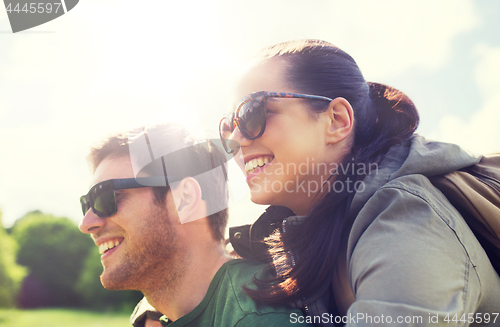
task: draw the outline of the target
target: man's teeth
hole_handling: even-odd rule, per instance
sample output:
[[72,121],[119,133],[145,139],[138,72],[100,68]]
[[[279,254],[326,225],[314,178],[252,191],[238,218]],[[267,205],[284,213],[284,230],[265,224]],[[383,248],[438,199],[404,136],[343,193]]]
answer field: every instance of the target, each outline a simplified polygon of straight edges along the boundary
[[115,241],[111,241],[105,242],[99,245],[99,252],[100,254],[104,254],[107,250],[111,249],[117,246],[121,243],[121,242],[117,240]]
[[264,166],[270,162],[275,158],[271,156],[266,156],[268,157],[261,157],[255,158],[249,161],[245,164],[245,169],[248,175],[252,173],[259,168]]

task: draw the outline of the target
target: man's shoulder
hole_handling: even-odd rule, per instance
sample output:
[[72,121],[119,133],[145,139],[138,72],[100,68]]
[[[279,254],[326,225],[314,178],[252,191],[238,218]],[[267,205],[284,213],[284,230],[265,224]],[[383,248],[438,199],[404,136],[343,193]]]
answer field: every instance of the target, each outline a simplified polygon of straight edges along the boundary
[[[202,302],[188,314],[173,322],[171,326],[253,326],[257,325],[270,326],[286,326],[302,320],[302,314],[299,310],[283,305],[273,305],[256,302],[242,288],[257,289],[254,278],[263,279],[273,277],[267,265],[260,262],[236,259],[227,262],[221,266],[211,283],[206,295]],[[147,307],[141,306],[142,310]]]
[[230,279],[240,282],[241,281],[252,281],[255,276],[260,277],[268,276],[271,277],[271,273],[270,267],[268,264],[256,261],[249,260],[243,259],[234,259],[225,263],[224,266],[226,270],[225,272]]
[[259,289],[255,280],[264,280],[272,278],[271,267],[267,264],[260,262],[241,259],[235,259],[224,264],[225,270],[222,277],[224,280],[222,284],[222,288],[229,288],[237,299],[238,300],[255,302],[250,298],[245,291],[245,288],[252,289]]
[[303,315],[300,311],[285,305],[273,305],[261,303],[253,299],[245,292],[245,288],[252,289],[258,289],[255,279],[264,280],[272,277],[271,271],[268,265],[260,262],[238,259],[228,261],[225,265],[225,270],[223,280],[216,295],[220,301],[224,301],[227,306],[232,308],[233,312],[239,311],[241,315],[241,319],[240,323],[263,321],[290,322],[290,314]]

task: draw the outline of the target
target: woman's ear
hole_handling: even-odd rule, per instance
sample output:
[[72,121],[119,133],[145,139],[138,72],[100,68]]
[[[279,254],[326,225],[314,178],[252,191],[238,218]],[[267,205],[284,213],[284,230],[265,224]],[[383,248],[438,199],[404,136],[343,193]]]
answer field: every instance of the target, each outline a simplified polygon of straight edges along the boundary
[[179,219],[182,224],[202,218],[206,217],[206,207],[202,198],[202,190],[197,180],[191,177],[187,177],[178,183],[172,190],[172,196],[173,196]]
[[327,125],[326,136],[326,144],[333,144],[338,143],[346,139],[350,135],[353,128],[354,118],[352,106],[350,104],[346,99],[339,97],[331,101],[326,112]]

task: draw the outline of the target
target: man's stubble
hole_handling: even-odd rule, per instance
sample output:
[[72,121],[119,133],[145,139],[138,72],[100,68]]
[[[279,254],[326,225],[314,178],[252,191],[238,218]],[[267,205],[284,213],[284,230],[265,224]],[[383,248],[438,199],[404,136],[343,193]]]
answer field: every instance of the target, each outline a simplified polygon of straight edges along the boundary
[[170,220],[164,204],[153,204],[147,218],[137,217],[145,220],[140,232],[141,238],[132,240],[127,244],[126,253],[118,266],[106,268],[101,275],[101,283],[107,290],[138,290],[144,293],[149,291],[167,287],[172,290],[179,282],[183,275],[186,265],[187,257],[181,253],[182,245],[176,231],[177,224]]

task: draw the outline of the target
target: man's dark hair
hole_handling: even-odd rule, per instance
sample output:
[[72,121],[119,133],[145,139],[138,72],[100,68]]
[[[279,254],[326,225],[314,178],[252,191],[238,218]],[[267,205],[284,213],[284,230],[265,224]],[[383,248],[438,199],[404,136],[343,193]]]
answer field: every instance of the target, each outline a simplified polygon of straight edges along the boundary
[[[131,155],[130,146],[145,139],[149,142],[150,135],[154,135],[155,141],[161,140],[161,146],[167,153],[171,152],[172,154],[157,158],[155,163],[160,163],[161,170],[159,174],[163,175],[164,170],[168,175],[171,170],[165,168],[165,160],[171,164],[174,159],[175,175],[183,177],[191,176],[197,180],[201,187],[203,200],[207,202],[207,212],[214,212],[208,216],[209,225],[215,240],[223,241],[228,218],[227,201],[227,182],[217,177],[216,169],[208,169],[213,167],[213,163],[225,163],[226,159],[222,150],[209,141],[198,143],[186,129],[176,124],[160,124],[137,129],[126,133],[120,133],[111,136],[92,148],[87,158],[94,172],[100,163],[106,158],[116,158]],[[167,180],[165,186],[152,186],[155,205],[165,205],[166,195],[170,188]],[[140,172],[154,177],[158,172],[150,167],[159,165],[148,165]],[[204,167],[202,163],[212,163],[212,167]],[[201,171],[205,174],[200,175]]]

